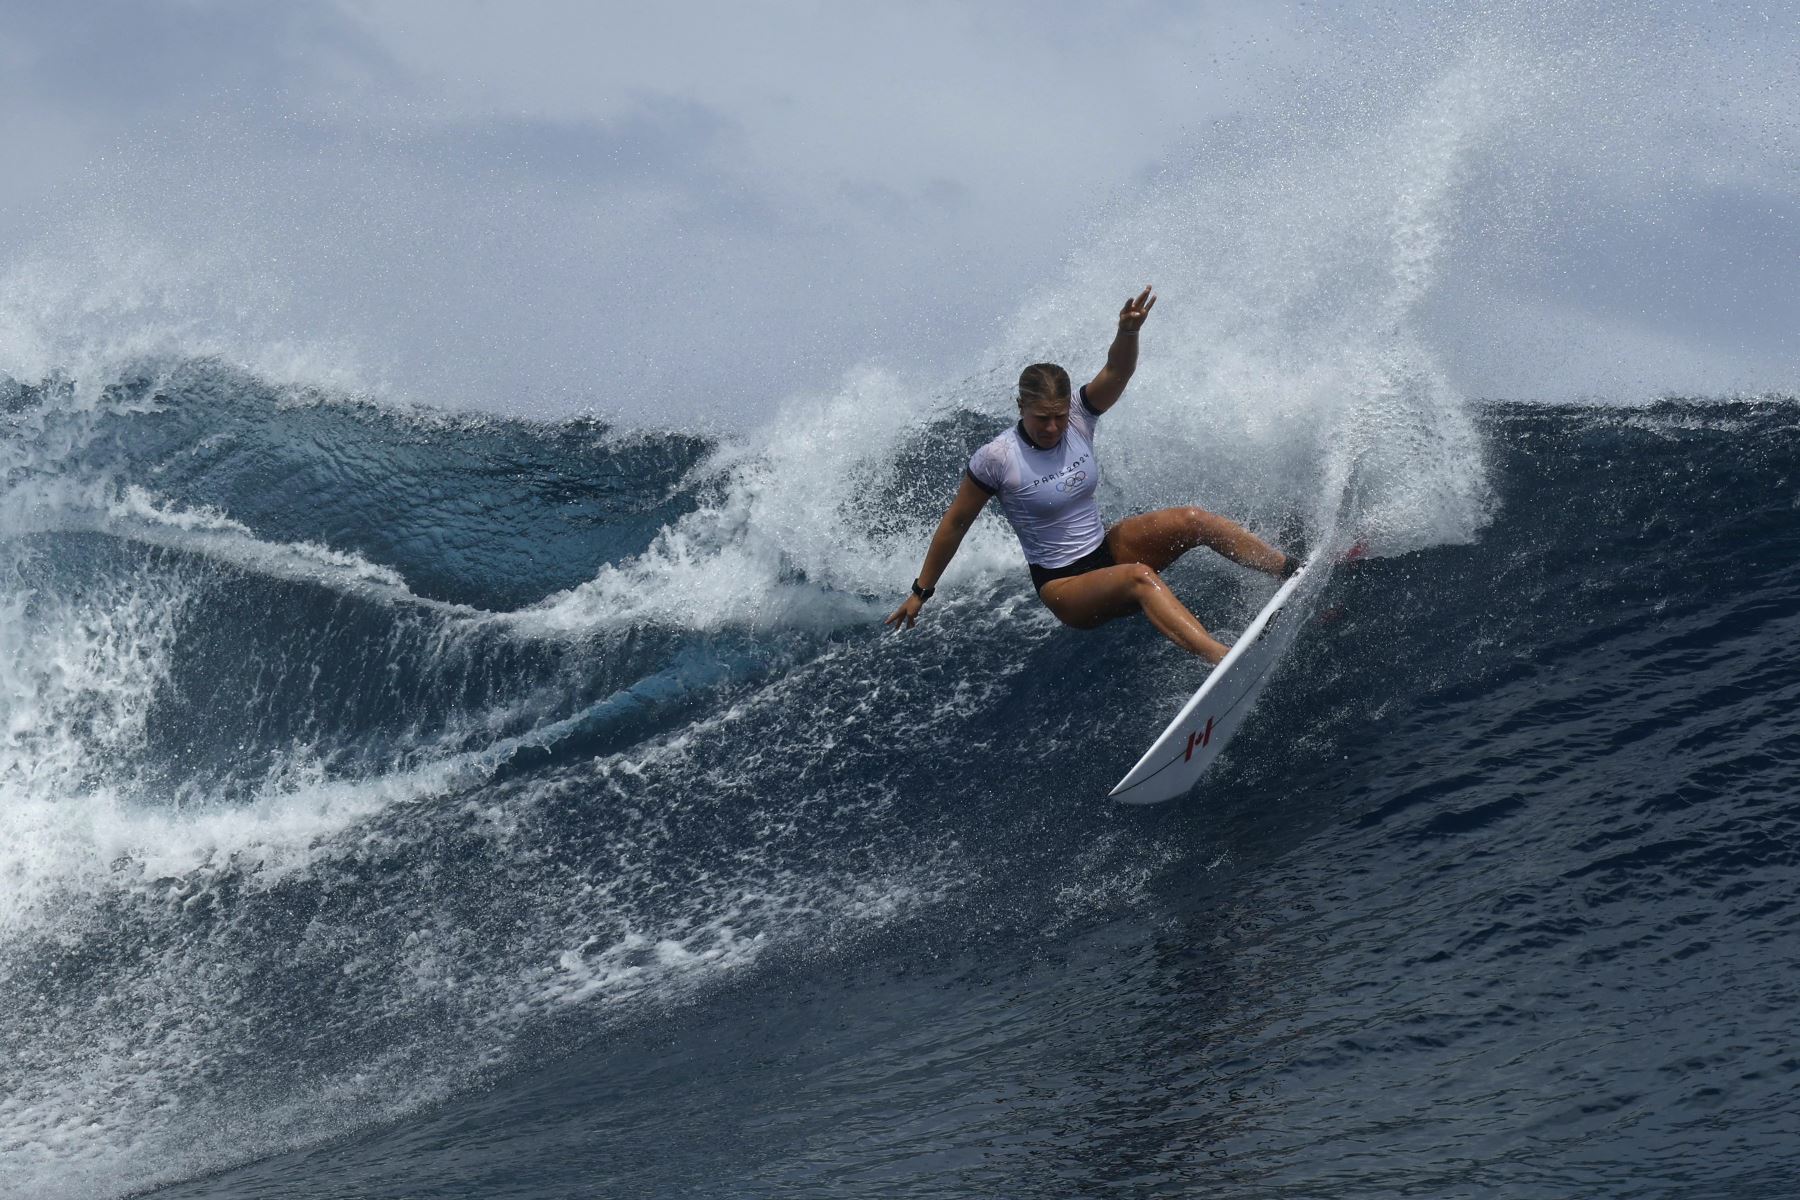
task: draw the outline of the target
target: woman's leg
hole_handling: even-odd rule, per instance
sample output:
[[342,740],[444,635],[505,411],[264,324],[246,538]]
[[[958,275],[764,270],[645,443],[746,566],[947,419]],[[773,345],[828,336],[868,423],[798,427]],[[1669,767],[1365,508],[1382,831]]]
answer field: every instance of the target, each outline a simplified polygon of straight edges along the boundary
[[1189,550],[1203,545],[1240,564],[1280,577],[1288,564],[1288,558],[1233,521],[1196,507],[1180,507],[1160,510],[1125,518],[1108,531],[1108,542],[1116,561],[1143,563],[1160,572]]
[[1152,566],[1134,561],[1048,582],[1039,593],[1045,604],[1064,623],[1079,629],[1088,629],[1141,610],[1159,631],[1180,647],[1215,664],[1223,658],[1229,648],[1216,640],[1170,591]]

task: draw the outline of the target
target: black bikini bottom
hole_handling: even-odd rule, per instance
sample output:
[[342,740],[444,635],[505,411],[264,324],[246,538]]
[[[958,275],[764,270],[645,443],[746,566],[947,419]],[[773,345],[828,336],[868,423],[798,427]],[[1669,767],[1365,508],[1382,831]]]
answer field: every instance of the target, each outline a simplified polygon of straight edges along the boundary
[[1066,578],[1117,565],[1107,540],[1103,540],[1095,549],[1070,563],[1059,567],[1047,568],[1034,563],[1028,565],[1035,588],[1040,592],[1047,583],[1057,579]]

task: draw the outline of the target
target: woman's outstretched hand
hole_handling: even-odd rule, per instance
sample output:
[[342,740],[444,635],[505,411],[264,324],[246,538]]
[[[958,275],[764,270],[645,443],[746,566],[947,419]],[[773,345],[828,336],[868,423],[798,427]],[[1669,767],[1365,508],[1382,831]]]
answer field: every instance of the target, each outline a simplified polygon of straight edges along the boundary
[[1152,287],[1147,285],[1137,297],[1127,300],[1119,315],[1119,331],[1124,334],[1134,334],[1140,329],[1156,301]]
[[917,595],[910,595],[894,613],[884,620],[884,625],[895,629],[912,628],[923,605],[923,601]]

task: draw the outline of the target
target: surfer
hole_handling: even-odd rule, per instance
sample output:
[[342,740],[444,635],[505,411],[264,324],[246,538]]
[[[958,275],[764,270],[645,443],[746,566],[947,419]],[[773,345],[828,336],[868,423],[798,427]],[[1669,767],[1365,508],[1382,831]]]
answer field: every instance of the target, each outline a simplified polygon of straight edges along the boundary
[[1300,564],[1230,520],[1196,507],[1171,508],[1130,516],[1108,528],[1102,523],[1095,495],[1101,478],[1093,442],[1097,421],[1119,400],[1137,364],[1139,332],[1156,301],[1149,286],[1123,306],[1104,368],[1073,397],[1067,370],[1051,362],[1029,365],[1019,378],[1019,423],[974,451],[955,497],[938,525],[908,599],[883,623],[896,629],[911,628],[983,506],[996,495],[1022,546],[1035,587],[1043,603],[1067,626],[1085,630],[1140,611],[1177,646],[1216,664],[1228,651],[1170,591],[1158,573],[1196,546],[1206,546],[1233,561],[1284,579]]

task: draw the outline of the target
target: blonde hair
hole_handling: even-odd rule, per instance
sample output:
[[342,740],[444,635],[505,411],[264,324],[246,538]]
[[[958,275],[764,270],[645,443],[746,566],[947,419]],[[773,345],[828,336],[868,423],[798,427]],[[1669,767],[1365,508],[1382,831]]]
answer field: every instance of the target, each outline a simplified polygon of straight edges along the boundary
[[1064,367],[1053,363],[1036,363],[1025,368],[1020,377],[1018,403],[1022,411],[1029,404],[1043,401],[1068,403],[1073,400],[1070,379]]

